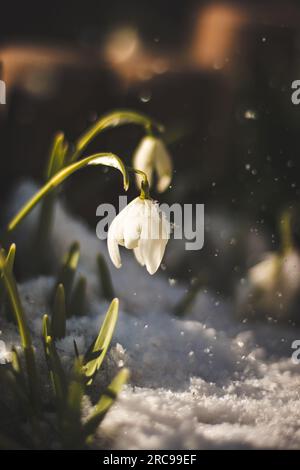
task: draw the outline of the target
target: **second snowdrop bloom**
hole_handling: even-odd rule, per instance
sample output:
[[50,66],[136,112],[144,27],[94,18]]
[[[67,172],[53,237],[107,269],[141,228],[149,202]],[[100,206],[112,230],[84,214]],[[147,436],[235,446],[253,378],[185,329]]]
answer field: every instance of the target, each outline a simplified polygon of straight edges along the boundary
[[[143,171],[147,176],[150,186],[152,181],[153,171],[155,170],[157,174],[157,190],[161,192],[165,191],[170,184],[172,177],[172,162],[170,154],[162,141],[156,137],[148,135],[143,138],[139,144],[134,154],[133,163],[134,168]],[[137,174],[137,182],[140,183],[140,178]]]
[[123,246],[128,249],[133,249],[136,258],[139,263],[146,268],[150,274],[154,274],[160,266],[170,234],[170,225],[165,216],[160,210],[158,204],[151,199],[137,197],[120,212],[115,218],[111,224],[108,231],[108,251],[113,263],[117,268],[121,268],[121,259],[119,249],[119,245]]

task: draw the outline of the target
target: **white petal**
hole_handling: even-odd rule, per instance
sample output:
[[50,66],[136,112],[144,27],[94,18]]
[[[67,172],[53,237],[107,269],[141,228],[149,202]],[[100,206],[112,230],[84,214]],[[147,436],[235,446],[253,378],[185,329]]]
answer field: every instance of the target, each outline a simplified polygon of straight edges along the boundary
[[128,249],[133,249],[137,247],[139,242],[141,231],[141,225],[139,221],[140,220],[133,219],[135,220],[129,219],[125,222],[124,233],[124,246]]
[[126,248],[132,249],[138,245],[138,240],[141,230],[141,222],[143,215],[144,201],[139,197],[137,197],[120,212],[111,223],[108,232],[107,242],[109,254],[113,263],[117,268],[121,268],[121,259],[118,245],[126,246]]
[[108,230],[107,237],[107,246],[109,255],[116,268],[120,268],[122,266],[119,248],[118,244],[119,245],[124,245],[124,238],[123,229],[124,225],[123,220],[125,218],[124,213],[125,208],[116,216],[110,225]]
[[[156,138],[149,136],[145,136],[141,141],[138,146],[134,154],[133,159],[133,167],[137,169],[146,173],[148,180],[150,186],[151,186],[155,155],[156,151]],[[141,177],[138,175],[136,175],[137,184],[140,188],[141,181]]]
[[158,204],[152,200],[145,200],[143,221],[142,224],[142,229],[141,238],[153,240],[164,239],[168,240],[170,235],[170,225],[166,218],[165,214],[160,210]]
[[172,175],[164,175],[160,177],[159,176],[157,183],[157,191],[161,193],[165,191],[169,187],[172,180]]
[[139,246],[139,254],[150,274],[154,274],[157,270],[161,263],[169,237],[169,224],[164,215],[159,210],[157,205],[151,201],[147,201],[145,207],[146,207],[145,216]]
[[250,281],[254,286],[268,290],[272,289],[276,281],[277,276],[281,265],[279,255],[273,253],[269,253],[265,258],[265,259],[249,269],[249,277]]
[[172,160],[170,155],[165,145],[160,139],[155,139],[157,140],[156,144],[155,153],[155,167],[157,174],[158,179],[157,184],[157,190],[160,192],[164,192],[169,186],[172,179]]
[[138,245],[144,221],[145,207],[145,200],[138,197],[129,204],[126,209],[126,217],[123,222],[124,224],[124,244],[127,249],[132,249],[137,247]]
[[161,263],[164,253],[167,241],[163,240],[149,240],[141,239],[139,247],[141,255],[147,270],[151,275],[155,273],[158,269]]
[[141,266],[145,266],[144,258],[143,258],[140,248],[140,246],[136,246],[138,247],[134,248],[134,254],[136,259]]
[[120,254],[118,244],[123,244],[122,241],[122,229],[121,222],[119,218],[119,216],[117,216],[113,221],[110,226],[108,231],[107,240],[108,251],[111,259],[114,265],[118,268],[122,267]]

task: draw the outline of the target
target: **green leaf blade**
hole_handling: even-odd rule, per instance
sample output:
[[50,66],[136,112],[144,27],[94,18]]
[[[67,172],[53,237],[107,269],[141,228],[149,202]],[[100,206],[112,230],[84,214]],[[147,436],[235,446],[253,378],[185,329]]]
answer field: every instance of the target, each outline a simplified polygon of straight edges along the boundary
[[51,328],[54,339],[61,339],[65,337],[66,333],[66,311],[65,290],[63,284],[59,284],[57,287],[55,296],[54,301],[51,324]]
[[114,332],[118,317],[119,301],[116,297],[111,303],[109,308],[107,312],[99,333],[97,337],[91,346],[84,359],[84,368],[86,377],[89,379],[89,384],[91,383],[93,378],[95,374],[99,369],[104,359],[108,349]]
[[125,383],[127,383],[130,375],[129,371],[126,367],[120,370],[106,390],[102,395],[100,399],[95,407],[93,412],[87,421],[84,426],[83,432],[85,433],[87,439],[94,434],[97,428],[106,415],[109,410],[116,400],[123,387]]

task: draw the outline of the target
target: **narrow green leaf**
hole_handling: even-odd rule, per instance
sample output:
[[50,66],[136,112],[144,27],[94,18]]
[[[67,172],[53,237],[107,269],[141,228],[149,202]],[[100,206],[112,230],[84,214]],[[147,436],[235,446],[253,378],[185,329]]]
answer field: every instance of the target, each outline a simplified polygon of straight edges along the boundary
[[118,395],[121,391],[124,384],[128,381],[129,377],[129,370],[125,368],[120,370],[116,376],[101,397],[94,409],[91,415],[88,419],[83,428],[83,431],[87,439],[94,434],[97,428],[103,419],[110,408],[114,403]]
[[13,242],[10,247],[6,259],[6,265],[7,269],[11,272],[13,272],[14,265],[16,252],[16,246]]
[[67,405],[68,407],[67,413],[67,418],[66,422],[68,423],[68,428],[72,429],[80,426],[81,420],[81,405],[84,392],[84,385],[80,381],[74,380],[70,382],[68,389]]
[[33,409],[39,412],[41,407],[41,395],[40,384],[37,371],[36,364],[35,354],[33,346],[28,347],[24,348],[24,354],[27,372],[28,378],[30,403]]
[[84,441],[82,434],[81,414],[83,397],[85,388],[82,364],[82,358],[76,356],[74,363],[71,379],[68,386],[65,405],[60,417],[60,425],[64,447],[70,449],[83,447]]
[[71,294],[73,287],[74,280],[79,260],[80,254],[80,246],[78,242],[73,242],[67,254],[65,255],[62,266],[58,275],[55,290],[55,294],[58,285],[63,283],[65,294],[67,307],[70,304]]
[[67,405],[69,409],[69,414],[74,417],[76,422],[80,422],[81,412],[81,405],[84,392],[84,377],[82,373],[82,360],[80,357],[76,357],[74,363],[72,375],[68,390]]
[[38,219],[36,228],[33,235],[29,249],[30,249],[30,257],[31,261],[30,268],[31,275],[43,274],[48,275],[52,268],[52,253],[49,249],[51,242],[52,231],[54,219],[54,209],[56,194],[53,192],[44,199],[41,204],[41,210]]
[[102,254],[98,254],[97,259],[97,264],[100,281],[101,289],[103,297],[107,300],[111,301],[115,296],[114,288],[112,282],[109,270],[106,262]]
[[119,301],[116,297],[111,303],[109,308],[107,312],[99,333],[97,337],[90,347],[84,359],[84,368],[86,377],[91,380],[89,380],[88,384],[91,384],[94,375],[100,368],[106,354],[111,341],[118,317]]
[[56,173],[62,169],[64,165],[64,161],[67,149],[67,144],[65,141],[64,132],[59,132],[54,136],[53,143],[51,148],[50,155],[46,175],[47,180],[54,176]]
[[14,370],[17,374],[21,374],[22,372],[21,362],[19,356],[18,352],[17,352],[16,348],[12,348],[12,358],[11,363]]
[[67,379],[62,365],[58,354],[56,350],[54,342],[51,335],[51,331],[49,321],[49,317],[46,315],[44,315],[43,320],[42,330],[43,334],[43,340],[45,355],[50,376],[53,388],[54,393],[56,398],[58,410],[61,411],[64,405],[67,391]]
[[65,296],[65,292],[63,284],[59,284],[57,287],[54,302],[51,321],[51,329],[53,336],[54,340],[57,339],[61,339],[65,337],[66,333],[66,313]]
[[0,250],[0,269],[2,273],[2,278],[8,295],[12,310],[15,316],[17,322],[22,345],[23,349],[31,347],[31,339],[25,316],[19,295],[16,283],[13,274],[9,268],[10,264],[5,257],[2,250]]
[[25,390],[26,386],[26,381],[24,372],[19,354],[16,348],[14,346],[12,349],[11,356],[12,358],[11,363],[16,379],[19,384],[21,388]]
[[[12,244],[10,247],[8,254],[6,256],[6,252],[2,247],[1,250],[2,256],[6,259],[5,263],[8,270],[12,273],[13,271],[15,258],[16,250],[16,245]],[[0,272],[0,304],[5,302],[7,297],[6,292],[5,285],[2,272]],[[10,315],[11,317],[11,312],[8,312],[7,317],[8,321],[11,320]]]
[[46,196],[70,176],[75,172],[90,165],[101,165],[113,167],[117,169],[122,173],[124,187],[127,191],[129,184],[129,179],[127,170],[121,159],[117,156],[111,153],[99,153],[83,159],[64,168],[56,174],[38,191],[30,199],[13,218],[9,223],[7,229],[8,231],[12,231],[31,210]]

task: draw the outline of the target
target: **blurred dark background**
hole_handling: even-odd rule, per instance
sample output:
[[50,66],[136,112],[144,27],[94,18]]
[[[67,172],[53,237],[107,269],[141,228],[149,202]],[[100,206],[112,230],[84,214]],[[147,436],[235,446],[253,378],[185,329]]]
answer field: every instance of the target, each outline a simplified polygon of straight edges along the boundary
[[[292,1],[245,1],[241,2],[181,0],[173,1],[103,0],[86,2],[8,2],[1,6],[0,52],[1,74],[7,85],[7,104],[0,107],[0,140],[1,144],[0,201],[4,204],[13,185],[21,178],[31,178],[41,183],[52,137],[56,131],[63,130],[72,142],[100,115],[116,108],[132,108],[148,114],[166,125],[165,137],[174,161],[174,177],[171,189],[160,197],[160,201],[205,203],[207,212],[225,215],[227,226],[237,225],[246,232],[267,234],[267,248],[276,247],[278,216],[284,207],[297,207],[300,191],[299,148],[300,108],[291,103],[291,82],[300,78],[300,4]],[[101,175],[101,170],[89,169],[75,176],[65,185],[64,196],[72,210],[85,218],[92,227],[96,226],[95,208],[103,201],[114,202],[117,196],[114,184],[121,181],[113,171]],[[88,150],[113,151],[130,162],[132,153],[142,135],[141,129],[132,126],[109,131],[99,137]],[[170,264],[171,274],[187,277],[196,272],[203,259],[193,252],[183,263]],[[204,252],[214,260],[216,247],[207,241]],[[136,194],[132,185],[131,195]],[[231,261],[233,269],[237,261]]]

